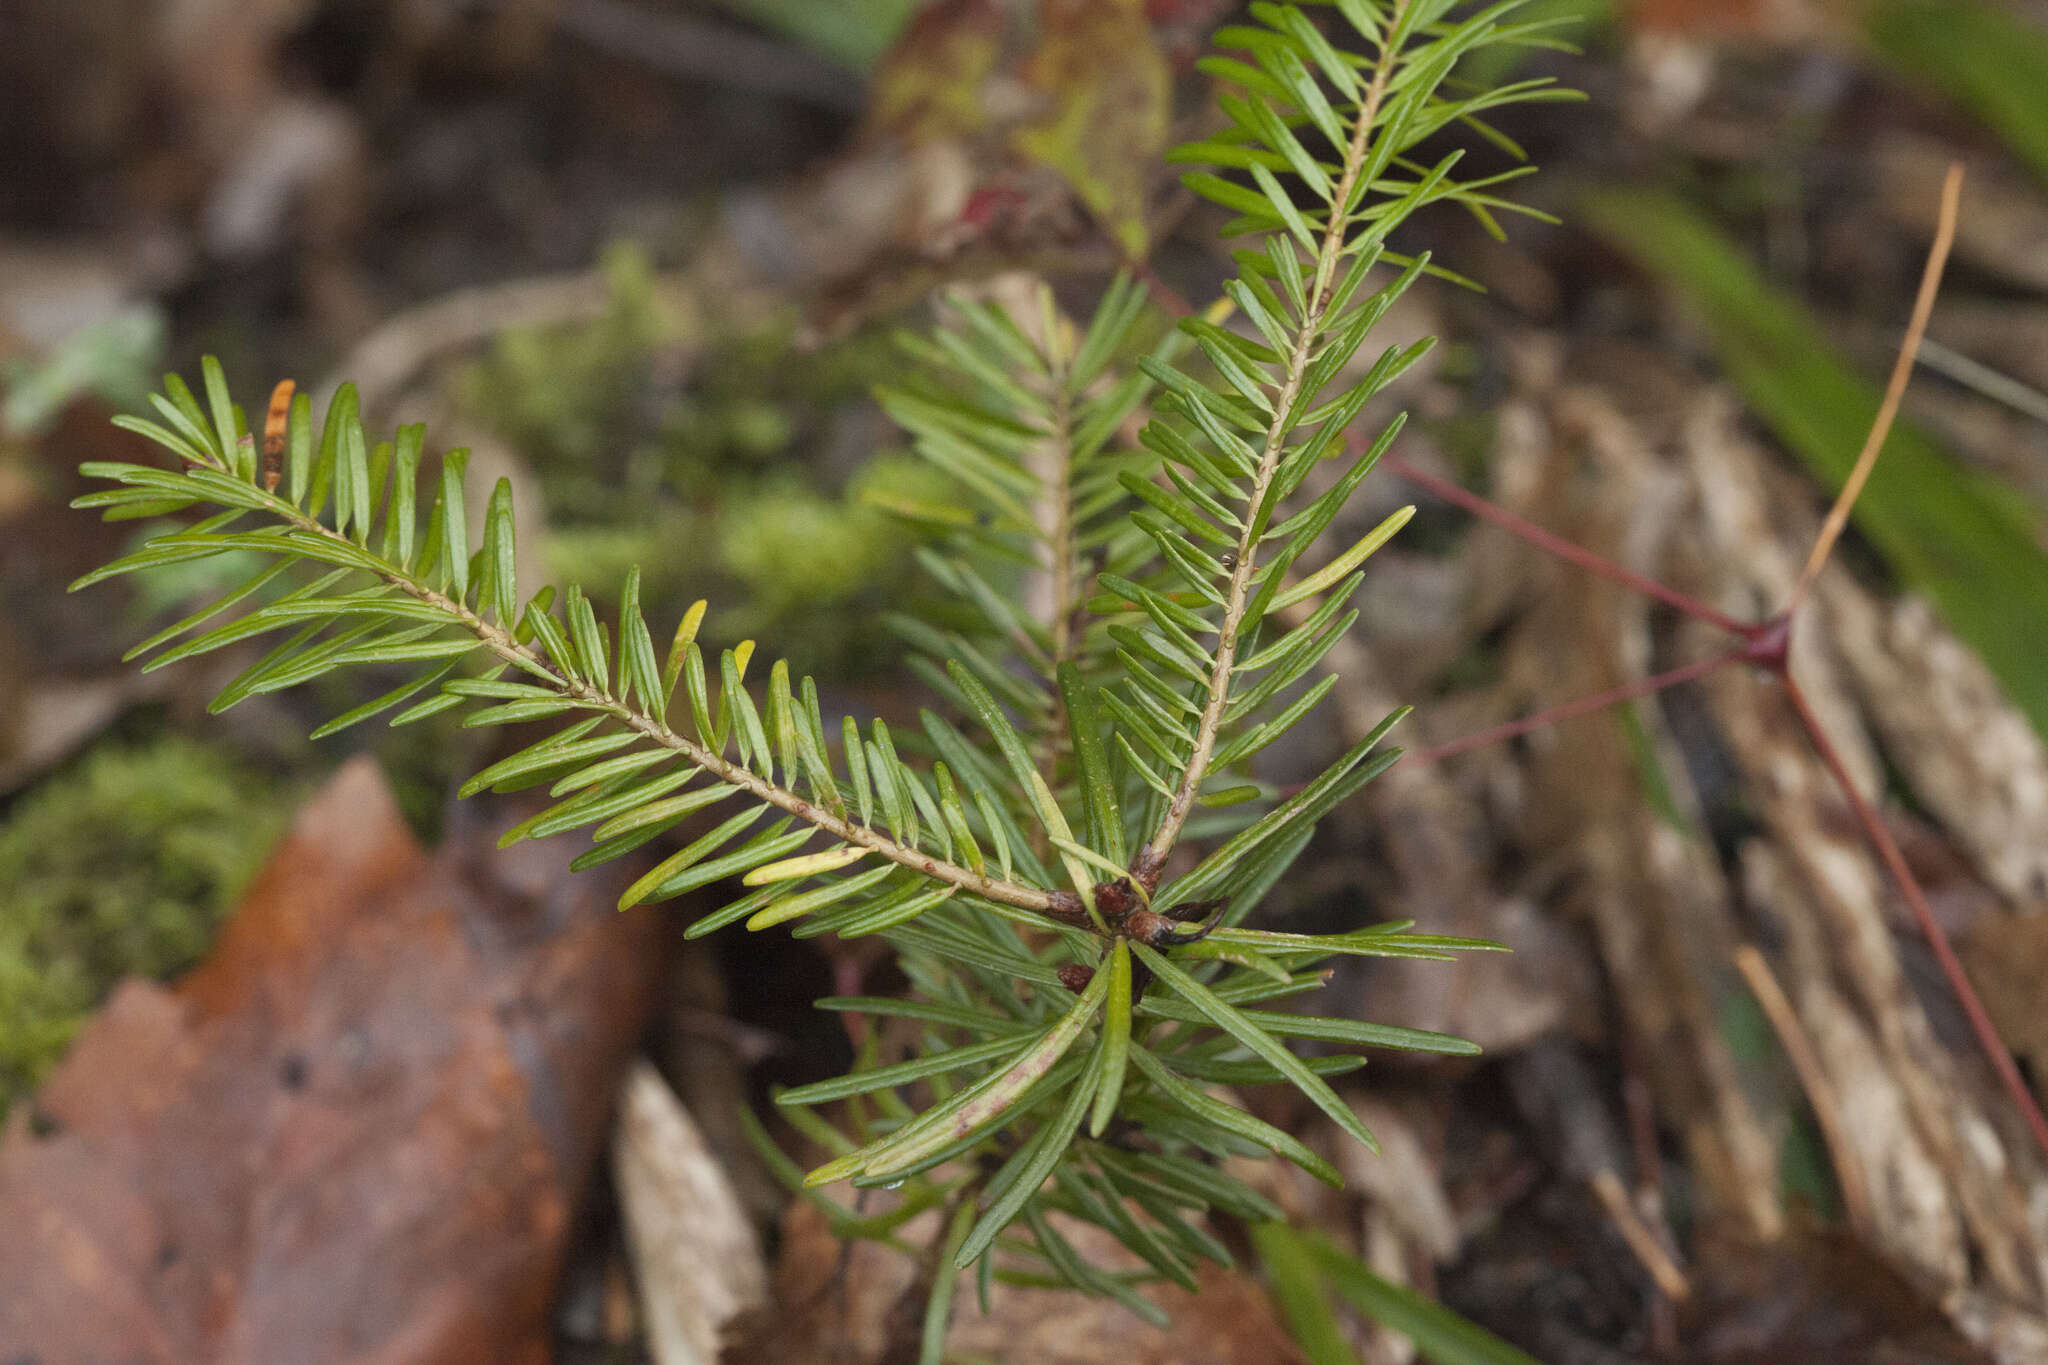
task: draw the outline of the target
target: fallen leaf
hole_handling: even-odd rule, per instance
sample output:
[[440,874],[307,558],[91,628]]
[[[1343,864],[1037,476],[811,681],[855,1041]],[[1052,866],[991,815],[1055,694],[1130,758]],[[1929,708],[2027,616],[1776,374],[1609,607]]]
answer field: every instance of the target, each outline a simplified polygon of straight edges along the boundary
[[547,1360],[547,1315],[572,1207],[604,1131],[614,1081],[646,1014],[656,921],[611,913],[607,888],[594,878],[534,877],[532,861],[492,861],[460,839],[432,857],[410,836],[375,765],[354,759],[306,806],[204,963],[172,988],[130,980],[87,1027],[33,1105],[17,1105],[1,1147],[0,1342],[42,1365],[100,1362],[376,1362],[380,1365],[516,1365]]

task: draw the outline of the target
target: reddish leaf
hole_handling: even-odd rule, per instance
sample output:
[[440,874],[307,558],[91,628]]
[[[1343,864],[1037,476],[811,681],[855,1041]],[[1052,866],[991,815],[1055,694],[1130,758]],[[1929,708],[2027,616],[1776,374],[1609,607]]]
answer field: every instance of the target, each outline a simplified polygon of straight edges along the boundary
[[206,962],[173,989],[129,981],[86,1029],[33,1108],[17,1106],[0,1151],[0,1321],[0,1342],[42,1365],[94,1362],[538,1362],[547,1358],[546,1315],[573,1199],[597,1150],[616,1076],[646,1014],[655,921],[610,913],[607,888],[557,865],[468,856],[462,840],[432,858],[408,834],[375,767],[357,759],[305,808]]

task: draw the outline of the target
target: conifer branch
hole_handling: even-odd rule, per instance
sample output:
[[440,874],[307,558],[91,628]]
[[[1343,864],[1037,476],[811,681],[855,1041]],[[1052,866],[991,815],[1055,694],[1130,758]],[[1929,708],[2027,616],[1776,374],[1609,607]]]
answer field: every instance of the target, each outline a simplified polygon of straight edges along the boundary
[[[180,450],[189,465],[238,484],[237,499],[246,509],[266,512],[304,541],[287,536],[266,540],[244,535],[237,547],[287,555],[344,560],[372,573],[386,585],[445,618],[445,625],[464,631],[501,663],[519,669],[575,708],[611,718],[644,739],[684,757],[716,779],[843,842],[878,855],[926,878],[991,901],[1072,924],[1079,910],[1073,896],[992,876],[937,856],[820,804],[729,759],[702,741],[676,732],[655,710],[630,704],[605,687],[555,666],[546,655],[458,597],[452,597],[303,510],[271,489],[243,482],[254,466],[247,461],[234,465],[205,448]],[[118,478],[121,465],[92,470]],[[74,587],[107,576],[103,569]],[[323,556],[307,540],[326,548]]]
[[[1410,0],[1394,0],[1372,76],[1354,121],[1328,219],[1315,257],[1311,309],[1299,326],[1267,430],[1247,504],[1254,509],[1264,501],[1279,467],[1311,355],[1322,336],[1336,270],[1349,232],[1356,219],[1353,196],[1400,51],[1391,36],[1401,28]],[[1230,691],[1239,647],[1239,633],[1250,598],[1261,526],[1248,516],[1237,542],[1234,565],[1218,626],[1212,666],[1191,752],[1161,822],[1147,844],[1139,880],[1153,883],[1183,828],[1208,773]],[[1293,249],[1277,243],[1275,249]]]
[[[1244,929],[1240,923],[1300,856],[1317,822],[1398,756],[1374,751],[1398,712],[1305,785],[1281,796],[1216,783],[1299,723],[1335,680],[1311,674],[1352,622],[1360,564],[1400,526],[1400,514],[1311,570],[1296,571],[1399,429],[1398,419],[1303,507],[1278,511],[1319,462],[1344,453],[1351,421],[1428,343],[1390,348],[1360,376],[1346,369],[1379,318],[1428,266],[1385,250],[1386,235],[1424,204],[1455,201],[1492,226],[1501,174],[1460,183],[1406,154],[1457,123],[1512,149],[1480,116],[1507,103],[1565,97],[1541,79],[1446,95],[1452,68],[1482,44],[1547,45],[1545,21],[1508,24],[1515,0],[1453,16],[1457,0],[1334,0],[1334,14],[1254,0],[1247,25],[1226,26],[1202,68],[1246,93],[1218,95],[1232,128],[1179,154],[1251,180],[1191,172],[1186,183],[1242,215],[1226,231],[1258,235],[1226,299],[1148,348],[1136,339],[1146,292],[1122,277],[1071,332],[1042,288],[1031,325],[986,302],[957,297],[937,332],[904,339],[914,364],[878,396],[947,491],[874,499],[928,529],[918,553],[955,608],[895,619],[936,699],[901,736],[845,718],[830,747],[815,685],[776,662],[750,690],[751,641],[708,660],[696,640],[703,602],[686,611],[663,664],[640,610],[638,569],[625,577],[613,636],[578,588],[517,595],[509,483],[499,482],[475,546],[464,518],[463,451],[423,475],[421,427],[372,447],[345,385],[315,435],[309,399],[280,386],[266,416],[261,460],[216,362],[205,362],[204,403],[175,375],[152,401],[162,420],[118,419],[176,455],[182,469],[95,463],[83,471],[119,485],[77,500],[114,518],[206,511],[77,583],[244,550],[279,561],[137,648],[157,666],[276,633],[286,637],[220,692],[217,708],[351,665],[425,667],[397,688],[321,726],[315,737],[390,711],[395,726],[470,704],[465,724],[564,723],[470,779],[462,792],[551,784],[555,800],[507,839],[596,827],[581,868],[685,831],[623,900],[664,899],[736,878],[748,889],[690,923],[692,937],[728,925],[887,939],[910,989],[905,999],[833,998],[821,1007],[903,1019],[913,1052],[778,1095],[790,1123],[840,1156],[806,1176],[770,1145],[763,1154],[791,1187],[842,1179],[901,1191],[894,1210],[861,1213],[812,1192],[840,1235],[882,1238],[923,1208],[948,1211],[939,1268],[985,1260],[1000,1235],[1050,1280],[1156,1312],[1123,1278],[1088,1263],[1046,1217],[1051,1211],[1100,1225],[1163,1277],[1193,1287],[1195,1263],[1228,1255],[1202,1222],[1211,1207],[1256,1221],[1279,1213],[1218,1162],[1263,1148],[1333,1182],[1336,1168],[1291,1135],[1208,1092],[1211,1085],[1288,1082],[1362,1144],[1373,1140],[1327,1080],[1363,1063],[1355,1054],[1297,1058],[1285,1039],[1470,1054],[1462,1040],[1391,1025],[1254,1008],[1316,988],[1337,955],[1438,958],[1494,945],[1383,926],[1323,936]],[[1152,905],[1166,856],[1191,828],[1222,840]],[[862,1096],[841,1133],[809,1108]],[[935,1292],[924,1343],[942,1342],[946,1299]],[[1042,611],[1015,586],[1031,570],[1046,575]],[[1402,269],[1377,291],[1362,286],[1381,261]],[[1149,407],[1137,450],[1116,436]],[[685,826],[729,796],[738,814]],[[1353,55],[1329,36],[1347,30],[1367,45]],[[1237,807],[1190,826],[1196,805]],[[1191,342],[1207,367],[1177,368]]]
[[1049,575],[1049,600],[1044,625],[1052,640],[1049,673],[1056,674],[1059,665],[1069,660],[1075,647],[1075,616],[1078,595],[1072,478],[1074,469],[1073,414],[1069,393],[1065,349],[1056,336],[1047,338],[1047,355],[1052,369],[1047,396],[1051,422],[1043,446],[1046,462],[1046,534]]
[[[1040,623],[1050,642],[1044,673],[1045,682],[1054,689],[1060,666],[1069,662],[1076,648],[1079,573],[1076,561],[1074,475],[1074,413],[1069,388],[1069,356],[1049,307],[1044,325],[1044,348],[1049,372],[1045,387],[1048,425],[1037,452],[1043,489],[1036,511],[1039,517],[1047,584],[1045,611]],[[1032,731],[1031,747],[1046,783],[1054,784],[1066,729],[1063,709],[1054,690],[1054,704]]]

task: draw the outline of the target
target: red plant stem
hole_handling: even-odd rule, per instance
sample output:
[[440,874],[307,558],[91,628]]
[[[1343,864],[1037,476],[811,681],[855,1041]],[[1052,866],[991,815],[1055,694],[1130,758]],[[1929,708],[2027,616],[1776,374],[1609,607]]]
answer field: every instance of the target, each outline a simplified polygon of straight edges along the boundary
[[1428,763],[1519,736],[1624,701],[1696,679],[1746,657],[1745,646],[1627,684],[1556,706],[1528,717],[1471,733],[1433,748],[1409,752],[1402,762]]
[[2048,1121],[1973,986],[1895,841],[1855,786],[1841,758],[1804,695],[1788,672],[1783,678],[1783,688],[1818,753],[1839,787],[1864,835],[1899,887],[1967,1018],[1979,1044],[2044,1156],[2048,1156]]
[[[1624,567],[1388,452],[1382,461],[1391,473],[1563,560],[1654,599],[1745,641],[1736,650],[1404,756],[1403,763],[1428,763],[1519,736],[1574,717],[1703,676],[1727,663],[1745,659],[1778,674],[1815,748],[1845,796],[1867,840],[1901,889],[1980,1045],[2044,1156],[2048,1156],[2048,1120],[1989,1016],[1897,846],[1853,784],[1838,753],[1789,673],[1790,623],[1839,532],[1882,443],[1939,282],[1954,227],[1961,175],[1953,165],[1944,188],[1941,224],[1926,269],[1909,332],[1872,434],[1794,589],[1788,609],[1769,621],[1747,625],[1692,597]],[[1135,271],[1156,302],[1176,318],[1191,315],[1191,305],[1146,266]],[[1356,452],[1361,438],[1349,433],[1346,441]]]
[[1391,451],[1381,462],[1393,474],[1559,558],[1660,601],[1680,611],[1737,636],[1748,638],[1758,628],[1741,622],[1696,599],[1627,568],[1551,532],[1451,482],[1421,470]]
[[1149,259],[1127,258],[1125,268],[1144,285],[1153,302],[1176,320],[1193,316],[1196,310],[1192,303],[1158,274]]

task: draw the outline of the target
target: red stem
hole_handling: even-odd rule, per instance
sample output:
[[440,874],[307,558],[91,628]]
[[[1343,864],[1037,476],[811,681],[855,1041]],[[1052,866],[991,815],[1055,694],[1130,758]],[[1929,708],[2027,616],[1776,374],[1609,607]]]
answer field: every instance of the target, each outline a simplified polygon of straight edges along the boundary
[[1529,717],[1474,732],[1435,747],[1408,753],[1403,762],[1430,763],[1496,742],[1507,740],[1611,705],[1705,676],[1726,664],[1746,658],[1746,646],[1545,710]]
[[1695,618],[1745,639],[1757,630],[1692,597],[1624,567],[1551,532],[1451,482],[1421,470],[1391,451],[1382,460],[1382,465],[1398,477],[1482,519],[1499,526],[1536,547],[1595,574],[1645,594]]
[[1904,895],[1981,1047],[2044,1156],[2048,1156],[2048,1121],[1967,976],[1947,936],[1935,918],[1923,892],[1894,840],[1855,786],[1841,758],[1803,694],[1788,672],[1783,678],[1784,689],[1816,749],[1848,803],[1859,826]]
[[[1382,461],[1393,474],[1563,560],[1636,591],[1740,638],[1744,643],[1735,650],[1408,755],[1403,762],[1433,762],[1703,676],[1727,663],[1745,659],[1778,675],[1815,748],[1843,793],[1864,835],[1903,893],[1979,1043],[2044,1156],[2048,1156],[2048,1120],[1972,985],[1895,842],[1855,788],[1838,753],[1791,676],[1789,666],[1791,618],[1818,563],[1811,563],[1794,594],[1791,608],[1768,621],[1747,625],[1688,595],[1628,569],[1389,453]],[[1176,317],[1188,316],[1192,307],[1146,266],[1137,272],[1155,300]],[[1952,230],[1957,173],[1952,169],[1944,200],[1944,235]],[[1929,264],[1929,278],[1938,281],[1945,241],[1939,241]],[[1916,306],[1916,328],[1922,324],[1929,284],[1923,283],[1923,303]],[[1828,536],[1823,536],[1814,560],[1824,557]],[[1910,364],[1911,346],[1902,353],[1902,364]],[[1839,511],[1854,499],[1844,496]]]

